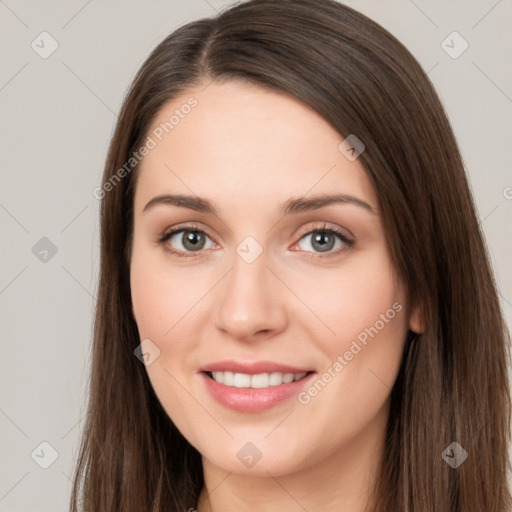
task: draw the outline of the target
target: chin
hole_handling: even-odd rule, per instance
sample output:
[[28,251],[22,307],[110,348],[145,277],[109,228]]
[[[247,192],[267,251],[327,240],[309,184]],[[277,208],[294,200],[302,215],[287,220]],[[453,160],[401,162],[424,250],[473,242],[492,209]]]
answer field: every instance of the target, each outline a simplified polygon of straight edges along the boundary
[[218,444],[214,451],[210,445],[206,450],[199,450],[203,457],[203,463],[207,462],[229,473],[259,477],[268,477],[269,473],[273,476],[284,476],[305,468],[309,465],[304,456],[305,452],[303,442],[299,441],[300,447],[290,445],[290,446],[277,445],[267,441],[245,441],[231,440],[226,445]]

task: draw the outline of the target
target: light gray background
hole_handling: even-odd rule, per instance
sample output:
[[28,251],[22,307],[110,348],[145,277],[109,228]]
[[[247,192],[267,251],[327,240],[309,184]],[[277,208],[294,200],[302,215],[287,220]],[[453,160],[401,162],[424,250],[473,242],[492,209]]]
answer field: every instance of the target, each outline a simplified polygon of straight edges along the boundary
[[[139,1],[117,0],[34,1],[0,0],[0,37],[2,52],[0,74],[1,136],[1,162],[0,217],[3,246],[1,258],[0,291],[2,337],[0,423],[1,430],[0,511],[67,511],[74,462],[84,416],[94,300],[98,270],[98,202],[91,192],[100,183],[107,147],[122,98],[137,69],[155,46],[174,29],[188,21],[213,14],[231,2],[207,0]],[[512,325],[512,271],[511,258],[512,176],[511,172],[512,80],[512,1],[353,0],[346,2],[386,27],[412,51],[432,79],[446,108],[461,148],[496,272],[507,322]],[[58,49],[45,60],[31,48],[32,41],[49,50],[49,40],[38,36],[46,30],[58,43]],[[31,249],[44,236],[57,247],[57,254],[37,255]],[[452,36],[440,45],[455,30],[470,44],[467,50],[454,60],[444,49],[457,53],[464,42]],[[47,470],[37,464],[51,461],[51,449],[39,443],[46,441],[59,455]]]

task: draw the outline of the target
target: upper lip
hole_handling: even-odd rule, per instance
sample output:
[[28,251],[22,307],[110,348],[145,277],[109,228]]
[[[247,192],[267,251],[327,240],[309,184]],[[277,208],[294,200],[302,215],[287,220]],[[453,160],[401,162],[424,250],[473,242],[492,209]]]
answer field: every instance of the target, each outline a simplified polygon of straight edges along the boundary
[[269,361],[238,362],[231,360],[225,360],[206,365],[199,370],[206,372],[221,371],[229,371],[235,373],[240,373],[252,375],[264,373],[278,372],[283,374],[290,373],[297,374],[302,373],[306,373],[311,370],[278,363]]

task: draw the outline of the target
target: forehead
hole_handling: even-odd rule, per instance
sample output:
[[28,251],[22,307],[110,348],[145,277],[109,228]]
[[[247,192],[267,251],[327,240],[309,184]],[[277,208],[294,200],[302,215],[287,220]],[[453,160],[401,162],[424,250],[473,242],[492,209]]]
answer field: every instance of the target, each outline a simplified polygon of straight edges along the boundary
[[350,161],[337,148],[344,138],[308,105],[286,94],[266,90],[250,84],[231,81],[192,88],[164,105],[157,114],[148,131],[155,145],[143,159],[139,171],[136,196],[147,198],[152,194],[178,192],[210,197],[214,194],[220,202],[238,197],[283,201],[289,198],[308,194],[341,192],[358,196],[372,204],[376,204],[375,194],[362,165],[358,160]]

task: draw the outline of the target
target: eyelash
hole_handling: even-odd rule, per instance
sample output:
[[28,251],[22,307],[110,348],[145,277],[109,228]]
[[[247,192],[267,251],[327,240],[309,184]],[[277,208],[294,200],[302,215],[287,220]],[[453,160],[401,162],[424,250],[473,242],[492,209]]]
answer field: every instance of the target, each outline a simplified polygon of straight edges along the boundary
[[[320,232],[324,234],[331,234],[336,236],[346,245],[348,249],[354,249],[355,241],[350,239],[342,232],[333,226],[327,223],[323,223],[322,225],[313,227],[313,228],[301,230],[299,233],[299,240],[308,235]],[[169,239],[175,234],[183,231],[198,232],[203,234],[211,238],[206,232],[195,225],[180,225],[175,227],[170,231],[164,231],[159,237],[157,242],[162,245],[166,244]],[[171,248],[167,245],[165,248],[169,253],[178,257],[191,258],[195,258],[200,257],[200,251],[195,252],[185,252],[176,250]],[[324,254],[307,251],[301,251],[306,253],[313,258],[326,258],[336,256],[345,249],[341,248],[334,252],[329,252]]]

